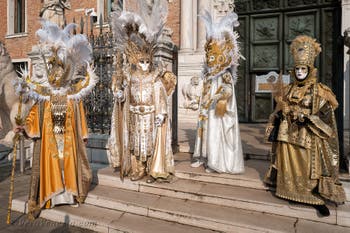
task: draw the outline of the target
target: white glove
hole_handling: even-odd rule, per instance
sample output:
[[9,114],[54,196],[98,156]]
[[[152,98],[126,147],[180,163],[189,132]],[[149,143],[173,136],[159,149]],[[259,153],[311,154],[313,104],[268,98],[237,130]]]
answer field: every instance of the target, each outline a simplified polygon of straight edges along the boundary
[[219,102],[218,101],[222,96],[222,95],[220,92],[219,94],[216,94],[212,97],[213,103]]
[[114,92],[114,97],[117,98],[118,101],[122,101],[124,98],[124,92],[121,90],[116,91],[118,92]]
[[163,114],[158,114],[155,119],[155,123],[156,127],[159,127],[164,123],[165,117]]
[[208,110],[203,108],[200,110],[199,116],[200,115],[206,117],[208,117]]

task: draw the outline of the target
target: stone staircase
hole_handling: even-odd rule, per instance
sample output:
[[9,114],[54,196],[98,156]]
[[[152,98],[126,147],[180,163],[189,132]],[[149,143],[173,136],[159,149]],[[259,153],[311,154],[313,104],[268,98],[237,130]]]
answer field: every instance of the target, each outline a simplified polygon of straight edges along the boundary
[[[144,181],[132,182],[128,179],[121,181],[118,174],[106,165],[94,164],[94,185],[89,193],[86,203],[78,208],[63,206],[43,211],[41,217],[55,221],[62,222],[100,232],[238,232],[350,232],[350,202],[340,206],[330,205],[330,217],[320,217],[315,209],[307,206],[288,202],[275,197],[261,182],[268,165],[267,161],[251,160],[246,160],[246,172],[241,175],[235,175],[211,173],[205,173],[203,168],[190,168],[190,158],[188,153],[176,154],[176,177],[169,183],[157,183],[149,184]],[[13,209],[22,212],[26,212],[25,197],[14,199]]]

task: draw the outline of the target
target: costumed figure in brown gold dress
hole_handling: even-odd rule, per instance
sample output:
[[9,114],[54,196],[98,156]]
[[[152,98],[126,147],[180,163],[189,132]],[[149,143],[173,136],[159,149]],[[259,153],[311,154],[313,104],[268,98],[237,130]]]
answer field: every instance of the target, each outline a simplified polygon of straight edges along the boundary
[[312,38],[308,36],[299,36],[292,41],[290,48],[294,59],[294,69],[291,73],[295,81],[287,86],[281,87],[274,97],[277,103],[275,111],[271,114],[269,123],[265,134],[273,144],[271,156],[273,160],[265,178],[265,183],[276,186],[276,196],[293,201],[313,205],[321,215],[326,216],[330,214],[325,204],[325,199],[338,203],[345,202],[345,194],[342,186],[338,179],[339,161],[339,154],[337,130],[334,112],[338,105],[335,95],[327,86],[317,81],[317,70],[314,66],[315,59],[321,51],[320,45]]
[[70,32],[76,24],[69,24],[62,30],[55,24],[48,21],[42,21],[42,27],[36,33],[40,40],[39,46],[46,71],[38,77],[33,73],[31,77],[27,71],[23,71],[22,77],[16,85],[17,90],[26,97],[36,101],[25,120],[24,125],[16,128],[15,130],[23,130],[26,135],[34,140],[33,161],[28,207],[30,217],[34,218],[38,216],[42,208],[51,208],[57,205],[64,204],[77,205],[85,200],[92,177],[86,152],[85,144],[88,137],[88,132],[82,100],[93,88],[98,80],[89,65],[92,49],[85,35],[71,35]]
[[155,68],[154,63],[154,54],[157,48],[158,39],[161,34],[167,12],[167,8],[161,8],[159,4],[154,4],[150,16],[146,18],[131,12],[117,12],[112,15],[112,29],[118,48],[116,73],[113,80],[112,87],[115,98],[109,142],[110,155],[112,167],[120,168],[120,176],[122,180],[128,174],[133,182],[148,175],[147,182],[158,180],[168,181],[174,171],[174,163],[171,145],[171,128],[169,103],[176,84],[176,78],[174,74],[161,68]]

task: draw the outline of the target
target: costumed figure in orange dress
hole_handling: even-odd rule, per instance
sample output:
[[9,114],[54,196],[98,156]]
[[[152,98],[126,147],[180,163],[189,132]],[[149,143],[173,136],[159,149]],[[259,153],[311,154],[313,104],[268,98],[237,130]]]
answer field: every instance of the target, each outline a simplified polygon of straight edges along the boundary
[[[42,27],[36,33],[40,40],[39,46],[46,71],[38,77],[34,73],[31,77],[27,71],[23,71],[22,78],[17,84],[17,90],[22,93],[24,97],[32,99],[36,101],[25,120],[24,126],[19,130],[23,130],[26,135],[34,140],[33,162],[28,207],[30,217],[34,218],[38,216],[42,208],[51,208],[56,205],[65,204],[77,205],[85,200],[88,192],[92,176],[87,157],[85,145],[88,137],[88,132],[82,100],[93,88],[98,80],[89,64],[91,57],[92,49],[85,35],[71,35],[70,32],[76,24],[69,24],[62,30],[55,24],[48,21],[42,21]],[[25,89],[20,90],[25,85]]]

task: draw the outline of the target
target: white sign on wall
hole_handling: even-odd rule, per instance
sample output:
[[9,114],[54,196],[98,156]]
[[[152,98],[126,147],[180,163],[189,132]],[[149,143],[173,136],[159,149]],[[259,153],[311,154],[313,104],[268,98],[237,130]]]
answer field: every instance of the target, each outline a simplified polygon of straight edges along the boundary
[[[255,79],[255,93],[271,93],[274,85],[277,81],[279,77],[279,73],[278,75],[275,71],[272,71],[265,75],[257,75]],[[284,85],[286,85],[290,83],[290,76],[289,74],[287,75],[282,75],[282,80]]]

